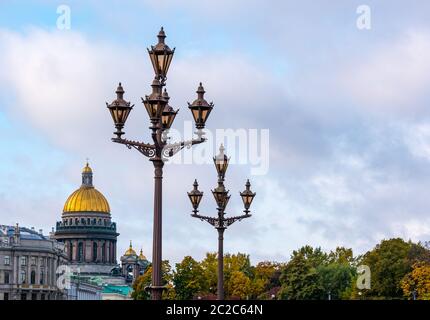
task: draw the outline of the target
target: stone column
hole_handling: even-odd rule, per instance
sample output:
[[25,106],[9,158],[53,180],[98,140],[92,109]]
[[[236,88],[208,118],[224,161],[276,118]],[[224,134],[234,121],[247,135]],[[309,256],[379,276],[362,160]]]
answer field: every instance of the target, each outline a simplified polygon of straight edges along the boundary
[[48,260],[50,260],[49,256],[47,256],[45,262],[45,285],[50,285],[50,273],[51,271],[49,267],[50,263],[50,261]]
[[41,265],[40,260],[40,256],[39,256],[35,259],[37,259],[36,264],[36,270],[35,283],[38,285],[40,285],[40,271]]
[[27,263],[26,267],[26,271],[27,275],[26,282],[27,284],[31,284],[31,256],[29,255],[25,256],[27,257],[26,263]]
[[113,263],[116,263],[116,242],[114,239],[113,244]]
[[98,241],[97,254],[98,258],[97,256],[97,262],[101,262],[102,260],[101,261],[102,257],[102,243],[99,239]]
[[114,241],[111,241],[111,263],[115,263],[115,262],[114,255],[115,257],[114,248]]
[[110,263],[111,255],[111,241],[106,241],[106,262],[109,263]]
[[20,273],[19,256],[15,256],[14,259],[15,261],[14,266],[15,272],[13,272],[13,283],[19,283],[20,278]]
[[72,261],[76,261],[77,259],[77,242],[76,240],[72,240]]

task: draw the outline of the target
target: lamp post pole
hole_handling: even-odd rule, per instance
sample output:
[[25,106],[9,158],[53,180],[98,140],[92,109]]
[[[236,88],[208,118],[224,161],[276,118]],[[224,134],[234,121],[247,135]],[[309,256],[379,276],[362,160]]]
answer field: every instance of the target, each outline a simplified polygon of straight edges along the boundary
[[153,230],[152,273],[152,283],[148,288],[151,293],[151,300],[160,300],[164,289],[162,278],[162,183],[164,162],[185,147],[189,148],[193,145],[202,143],[206,141],[203,130],[207,119],[214,105],[204,99],[204,89],[201,82],[197,90],[197,97],[192,104],[188,104],[196,124],[196,132],[197,138],[191,140],[174,143],[168,143],[169,138],[167,134],[179,110],[175,110],[168,104],[170,97],[164,88],[167,79],[166,75],[173,57],[175,49],[171,50],[165,43],[166,36],[162,27],[158,35],[158,43],[148,51],[155,73],[155,77],[151,85],[153,92],[142,100],[151,122],[150,130],[153,143],[144,143],[123,138],[124,132],[122,131],[129,114],[134,106],[124,100],[124,90],[120,82],[116,91],[117,97],[111,104],[106,103],[114,122],[116,129],[114,133],[117,137],[111,138],[113,142],[125,145],[129,149],[134,148],[152,161],[154,168],[154,207]]
[[223,255],[224,257],[223,250],[223,243],[224,228],[219,227],[218,229],[217,227],[218,233],[218,271],[217,292],[217,299],[220,300],[224,300],[225,297],[224,292],[224,270]]
[[204,192],[199,191],[197,180],[195,180],[193,185],[194,187],[192,191],[187,193],[193,206],[193,213],[191,216],[207,222],[216,228],[218,232],[218,268],[217,291],[217,300],[224,300],[224,268],[223,253],[224,231],[232,224],[243,219],[251,217],[249,208],[256,194],[249,189],[251,185],[248,179],[245,185],[246,188],[240,195],[243,201],[245,209],[242,215],[230,217],[225,217],[225,209],[230,198],[229,191],[225,189],[224,182],[225,174],[228,166],[229,158],[224,153],[224,148],[221,144],[220,149],[220,154],[213,158],[218,174],[218,185],[212,192],[218,207],[218,217],[210,217],[198,214],[198,208]]

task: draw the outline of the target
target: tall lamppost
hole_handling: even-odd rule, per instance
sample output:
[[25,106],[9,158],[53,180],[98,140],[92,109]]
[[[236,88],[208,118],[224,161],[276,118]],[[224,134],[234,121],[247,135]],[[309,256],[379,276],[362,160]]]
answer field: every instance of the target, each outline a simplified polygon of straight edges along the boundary
[[122,138],[124,125],[134,105],[124,100],[124,90],[120,82],[116,91],[117,97],[111,104],[106,103],[114,122],[116,130],[114,133],[117,137],[111,138],[113,142],[123,144],[129,149],[134,148],[152,161],[155,169],[154,184],[154,210],[153,233],[152,272],[152,283],[149,288],[152,300],[160,300],[163,292],[161,267],[162,261],[162,179],[164,162],[182,149],[206,141],[203,130],[207,119],[214,105],[204,99],[204,89],[201,82],[197,90],[197,98],[192,104],[188,103],[196,124],[196,139],[169,144],[167,134],[179,110],[175,110],[168,104],[169,98],[166,89],[162,90],[167,80],[167,74],[174,52],[165,42],[166,35],[162,27],[158,35],[158,43],[147,50],[155,73],[155,77],[151,85],[152,93],[141,99],[149,116],[151,125],[150,127],[153,143],[145,143]]
[[230,217],[225,217],[225,209],[230,198],[229,190],[226,190],[224,185],[225,175],[229,162],[229,158],[224,153],[224,148],[221,144],[220,149],[220,154],[213,158],[218,175],[218,185],[212,192],[213,195],[217,204],[218,217],[212,217],[204,216],[198,214],[198,208],[204,193],[198,190],[198,183],[196,179],[193,185],[193,189],[188,195],[193,207],[193,213],[191,216],[207,222],[215,227],[218,232],[218,272],[217,295],[217,300],[224,300],[224,294],[223,249],[224,231],[232,224],[243,219],[251,217],[249,208],[256,194],[250,190],[251,185],[248,179],[245,185],[246,189],[240,193],[245,209],[242,215]]

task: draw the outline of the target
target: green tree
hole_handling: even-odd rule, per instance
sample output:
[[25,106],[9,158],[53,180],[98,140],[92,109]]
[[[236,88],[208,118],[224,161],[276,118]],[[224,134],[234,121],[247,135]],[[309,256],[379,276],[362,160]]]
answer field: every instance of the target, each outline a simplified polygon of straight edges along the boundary
[[280,277],[282,264],[276,262],[264,261],[265,262],[260,262],[254,267],[253,272],[253,276],[251,286],[252,298],[265,299],[271,299],[271,297],[268,292],[274,288],[280,287],[280,283],[279,279]]
[[151,284],[152,270],[152,266],[148,266],[144,274],[140,276],[134,281],[133,286],[132,298],[135,300],[149,300],[150,298],[150,293],[145,289]]
[[352,249],[350,248],[340,247],[336,247],[335,251],[331,251],[328,255],[328,262],[331,263],[336,263],[340,264],[353,265],[355,262]]
[[420,263],[415,263],[411,272],[405,275],[401,282],[401,286],[403,291],[404,296],[409,299],[412,299],[415,294],[416,299],[423,300],[430,300],[430,264],[423,262]]
[[228,292],[230,297],[231,297],[242,299],[248,299],[251,293],[251,281],[247,275],[246,276],[244,272],[235,270],[231,274],[231,275],[226,283],[227,289]]
[[[224,272],[225,294],[226,298],[230,298],[233,297],[233,292],[240,292],[240,290],[235,288],[235,284],[239,284],[239,281],[234,281],[234,277],[240,274],[236,272],[240,272],[250,280],[253,276],[253,269],[250,262],[249,255],[241,253],[236,254],[228,254],[224,255]],[[251,286],[246,287],[246,294],[249,295],[251,294]],[[244,281],[242,274],[240,277],[241,281]]]
[[205,286],[205,282],[203,270],[202,266],[195,260],[190,256],[186,256],[181,263],[176,264],[176,269],[173,273],[173,283],[175,288],[176,294],[176,298],[186,300],[192,299],[197,293],[203,292]]
[[216,294],[217,288],[217,253],[207,253],[205,258],[202,260],[200,264],[203,270],[203,278],[204,284],[202,290],[204,292],[215,294]]
[[365,254],[362,259],[361,264],[369,266],[371,273],[371,289],[362,292],[362,295],[367,298],[388,299],[399,298],[403,298],[403,292],[400,283],[404,276],[412,270],[412,262],[410,258],[412,252],[417,252],[417,248],[410,242],[406,242],[398,237],[394,239],[384,240],[373,249]]
[[[152,265],[149,265],[144,274],[140,276],[134,281],[133,286],[132,298],[135,300],[150,300],[150,292],[144,289],[151,285],[152,279]],[[162,285],[166,286],[168,290],[163,291],[163,299],[174,299],[174,295],[172,293],[172,288],[171,284],[172,282],[172,278],[171,267],[168,260],[162,260]],[[170,289],[168,288],[170,284]]]
[[318,267],[326,263],[327,259],[327,255],[322,252],[320,248],[313,248],[310,246],[305,246],[293,252],[291,259],[286,265],[280,277],[281,289],[278,294],[279,298],[284,299],[321,299],[324,295],[324,289],[322,288],[319,280]]
[[338,263],[334,262],[329,264],[319,266],[317,270],[319,281],[320,286],[325,294],[325,298],[324,296],[323,299],[328,299],[329,295],[331,299],[341,299],[349,296],[348,291],[351,285],[351,281],[352,281],[356,273],[354,268],[348,263]]

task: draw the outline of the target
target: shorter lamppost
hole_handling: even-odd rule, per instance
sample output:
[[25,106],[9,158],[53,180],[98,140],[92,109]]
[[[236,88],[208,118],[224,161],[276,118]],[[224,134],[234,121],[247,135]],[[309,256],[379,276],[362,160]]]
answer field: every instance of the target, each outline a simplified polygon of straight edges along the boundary
[[218,185],[212,192],[213,195],[217,204],[218,216],[214,217],[203,216],[198,214],[198,208],[204,193],[198,190],[198,183],[196,179],[193,185],[194,187],[192,191],[187,193],[193,206],[193,213],[191,216],[207,222],[215,227],[218,232],[218,275],[217,298],[219,300],[224,300],[224,284],[223,261],[223,235],[228,226],[237,221],[241,221],[242,219],[251,217],[249,208],[256,194],[250,190],[251,183],[247,180],[244,191],[240,193],[242,199],[245,207],[244,214],[237,216],[229,217],[225,217],[225,209],[230,198],[229,191],[225,189],[224,183],[225,175],[229,162],[229,158],[224,153],[224,148],[222,144],[220,147],[220,154],[213,158],[218,174]]

